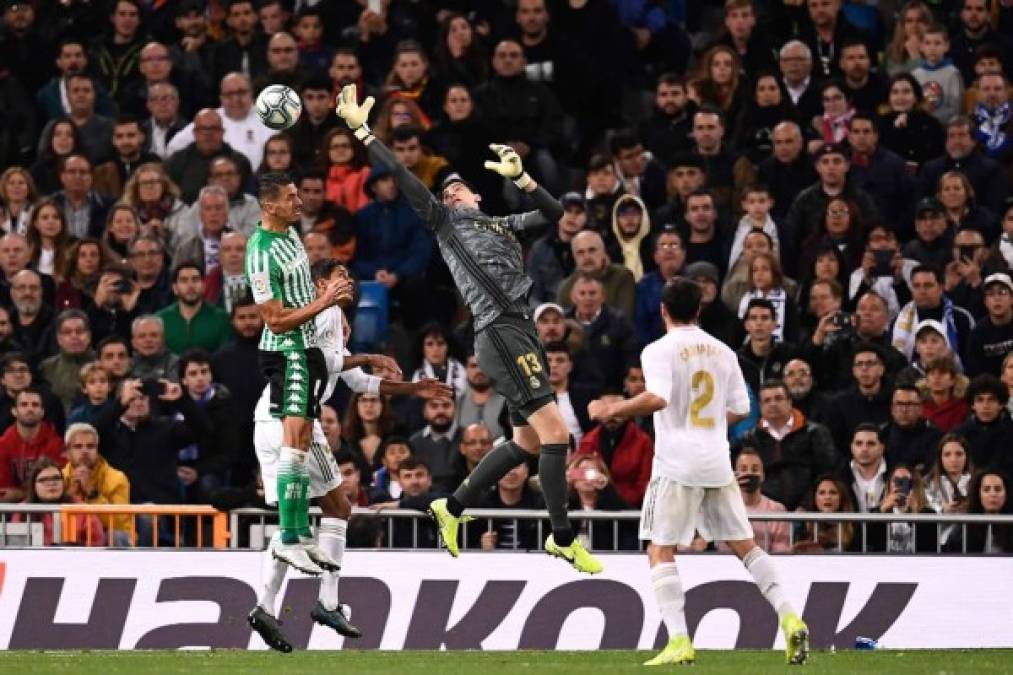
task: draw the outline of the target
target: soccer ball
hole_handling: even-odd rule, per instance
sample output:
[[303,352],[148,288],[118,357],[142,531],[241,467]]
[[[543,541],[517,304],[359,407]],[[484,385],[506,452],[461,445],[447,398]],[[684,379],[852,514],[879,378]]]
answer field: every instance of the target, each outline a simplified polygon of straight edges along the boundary
[[256,112],[264,125],[273,130],[283,130],[292,126],[297,122],[302,110],[302,104],[298,95],[291,88],[284,85],[275,84],[265,87],[258,96],[255,105]]

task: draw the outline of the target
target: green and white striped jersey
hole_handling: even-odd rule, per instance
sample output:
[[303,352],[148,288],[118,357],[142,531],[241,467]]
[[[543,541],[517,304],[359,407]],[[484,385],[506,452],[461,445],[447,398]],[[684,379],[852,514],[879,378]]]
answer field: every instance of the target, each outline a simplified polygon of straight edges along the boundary
[[[280,299],[286,308],[296,308],[311,304],[316,296],[307,255],[295,228],[289,227],[285,234],[265,230],[259,222],[248,242],[245,259],[245,271],[255,302],[259,304],[275,299]],[[282,334],[275,334],[265,324],[258,348],[264,351],[299,351],[318,346],[315,322],[310,319],[297,328]]]

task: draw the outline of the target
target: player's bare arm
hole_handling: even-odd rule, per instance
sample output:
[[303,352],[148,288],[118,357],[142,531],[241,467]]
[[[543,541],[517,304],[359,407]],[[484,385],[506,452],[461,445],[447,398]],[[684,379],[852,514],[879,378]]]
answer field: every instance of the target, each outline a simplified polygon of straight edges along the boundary
[[442,398],[451,398],[455,395],[453,387],[439,380],[432,378],[425,378],[415,382],[398,382],[386,379],[380,382],[379,393],[385,395],[408,395],[423,399]]
[[400,376],[402,372],[400,367],[394,359],[388,356],[379,354],[357,354],[345,356],[342,365],[342,370],[349,370],[362,367],[379,368],[391,371]]
[[610,403],[600,400],[591,401],[588,405],[588,413],[590,418],[594,420],[603,420],[613,417],[640,417],[650,415],[657,411],[664,409],[669,403],[652,392],[645,391],[631,399]]
[[281,334],[296,329],[307,321],[311,320],[318,314],[331,306],[350,301],[353,296],[353,286],[350,281],[341,279],[329,281],[325,290],[312,302],[302,307],[295,308],[284,306],[281,299],[276,298],[257,305],[262,319],[269,329],[276,334]]

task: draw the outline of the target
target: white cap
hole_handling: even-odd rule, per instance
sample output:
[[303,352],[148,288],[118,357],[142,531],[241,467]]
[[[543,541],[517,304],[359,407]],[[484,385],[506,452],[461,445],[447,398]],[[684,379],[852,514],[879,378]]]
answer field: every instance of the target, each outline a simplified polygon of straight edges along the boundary
[[551,310],[558,312],[561,316],[565,316],[565,312],[561,306],[555,303],[547,302],[539,305],[534,311],[533,316],[533,320],[537,322],[544,313]]
[[944,324],[936,320],[927,319],[919,322],[915,328],[914,335],[916,339],[923,330],[930,329],[938,333],[943,338],[949,348],[950,344],[948,334]]

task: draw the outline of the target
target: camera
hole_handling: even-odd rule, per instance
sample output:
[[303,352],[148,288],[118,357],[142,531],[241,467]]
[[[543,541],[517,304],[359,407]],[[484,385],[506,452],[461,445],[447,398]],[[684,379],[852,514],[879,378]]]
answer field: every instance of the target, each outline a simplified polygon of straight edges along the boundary
[[970,261],[974,259],[975,254],[978,247],[973,245],[961,245],[957,247],[959,252],[959,256],[961,260],[965,259]]
[[910,493],[912,486],[912,479],[909,477],[895,477],[893,480],[893,485],[897,493],[906,496]]
[[154,378],[146,378],[141,381],[141,391],[145,396],[154,397],[158,397],[164,394],[166,390],[166,384]]
[[878,277],[887,276],[891,276],[893,273],[892,263],[895,253],[893,249],[886,249],[884,250],[874,250],[873,253],[875,260],[875,265],[873,275]]
[[132,285],[130,281],[124,278],[119,278],[114,284],[114,290],[121,294],[129,294],[132,290]]
[[832,319],[832,322],[835,327],[842,328],[850,327],[851,323],[851,314],[841,311],[835,313]]

